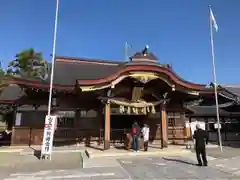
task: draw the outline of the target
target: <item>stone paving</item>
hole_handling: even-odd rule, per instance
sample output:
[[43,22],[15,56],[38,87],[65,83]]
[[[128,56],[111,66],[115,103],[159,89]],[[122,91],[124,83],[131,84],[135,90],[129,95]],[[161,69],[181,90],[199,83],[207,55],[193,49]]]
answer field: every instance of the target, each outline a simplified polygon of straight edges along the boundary
[[83,169],[65,170],[42,171],[30,173],[15,173],[4,179],[5,180],[53,180],[51,179],[70,180],[85,180],[94,179],[98,180],[98,179],[102,180],[107,179],[129,179],[128,175],[121,169],[120,168],[112,167],[103,167],[101,168],[87,168]]
[[[173,179],[177,180],[190,179],[196,179],[200,180],[209,179],[214,180],[225,179],[232,180],[236,179],[240,180],[240,174],[237,173],[238,170],[232,171],[229,169],[224,168],[224,166],[229,166],[234,164],[240,167],[240,157],[238,157],[226,160],[220,159],[210,160],[209,167],[199,167],[195,166],[196,161],[193,153],[191,156],[187,156],[155,157],[129,157],[125,158],[115,159],[118,163],[115,163],[112,168],[111,166],[105,167],[104,162],[102,167],[96,167],[80,169],[81,168],[63,169],[57,169],[37,171],[36,170],[32,171],[31,168],[27,171],[22,172],[16,169],[13,171],[10,169],[4,171],[0,168],[0,179],[7,180],[38,180],[64,179],[68,180],[69,179],[73,180],[78,179],[86,180],[93,179],[123,179],[128,180],[139,179],[151,179],[162,180]],[[221,162],[222,166],[218,166]],[[107,158],[103,158],[102,161]]]
[[232,174],[218,170],[217,168],[211,167],[198,167],[194,164],[197,162],[185,157],[168,157],[164,158],[158,157],[152,158],[135,159],[129,160],[127,159],[123,160],[119,160],[123,168],[130,174],[133,179],[162,179],[160,178],[167,179],[222,179],[240,179]]
[[67,151],[63,153],[53,153],[53,161],[40,161],[34,156],[27,153],[22,153],[26,155],[15,155],[8,153],[0,153],[0,179],[4,180],[22,180],[67,179],[80,179],[84,180],[95,179],[131,179],[129,180],[138,179],[154,179],[159,180],[176,179],[227,179],[231,180],[236,179],[240,180],[240,149],[234,148],[224,147],[224,151],[222,152],[217,148],[211,148],[207,149],[209,163],[209,167],[199,167],[195,166],[196,160],[195,153],[184,153],[180,155],[172,153],[171,148],[169,148],[169,153],[171,156],[163,153],[154,155],[146,154],[146,156],[138,156],[134,153],[130,155],[119,156],[105,157],[91,158],[84,164],[86,168],[82,169],[82,160],[78,151]]
[[82,159],[80,155],[80,153],[60,153],[62,154],[57,153],[52,155],[52,161],[44,160],[40,160],[36,157],[32,155],[14,155],[8,154],[4,153],[6,154],[1,154],[0,159],[0,178],[1,180],[8,176],[10,175],[8,174],[20,173],[24,174],[25,173],[32,173],[39,172],[47,170],[52,171],[62,169],[69,170],[78,168],[82,167]]
[[236,156],[238,157],[225,158],[221,159],[217,159],[213,161],[210,162],[210,164],[211,166],[220,170],[224,172],[227,172],[235,175],[240,176],[240,156]]
[[220,151],[220,148],[207,148],[207,154],[213,157],[220,158],[229,158],[233,157],[240,156],[240,148],[235,148],[224,146],[223,148],[223,152]]

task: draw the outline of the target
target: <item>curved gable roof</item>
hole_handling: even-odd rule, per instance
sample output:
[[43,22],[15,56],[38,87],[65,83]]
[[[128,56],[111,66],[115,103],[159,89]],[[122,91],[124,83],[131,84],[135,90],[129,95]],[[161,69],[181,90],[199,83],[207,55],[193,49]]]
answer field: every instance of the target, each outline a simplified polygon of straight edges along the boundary
[[133,64],[135,65],[129,64],[127,64],[121,68],[108,76],[101,78],[92,80],[82,79],[78,80],[78,84],[81,85],[94,85],[106,83],[110,82],[116,79],[123,74],[128,72],[137,71],[144,71],[149,72],[162,73],[168,76],[176,83],[184,87],[190,88],[193,89],[201,89],[205,88],[205,85],[193,83],[186,81],[181,78],[174,72],[170,69],[164,66],[159,65],[155,64]]
[[[150,72],[161,73],[166,75],[172,79],[175,83],[187,88],[195,89],[200,90],[205,88],[205,85],[193,83],[186,81],[181,78],[167,65],[162,65],[157,63],[145,62],[119,62],[99,60],[92,60],[57,56],[55,61],[54,80],[54,88],[60,88],[62,89],[67,88],[71,89],[75,87],[77,81],[79,85],[98,85],[104,83],[108,83],[114,80],[124,73],[135,71],[145,71]],[[25,84],[30,86],[41,87],[49,87],[51,69],[49,69],[49,78],[45,81],[34,79],[13,78],[12,83],[21,84]]]
[[[155,63],[147,62],[120,62],[97,60],[90,60],[74,58],[62,57],[57,57],[56,60],[57,67],[56,78],[57,80],[59,78],[65,81],[73,80],[70,83],[76,82],[77,79],[79,85],[98,85],[104,83],[108,83],[114,80],[122,74],[131,71],[149,71],[159,73],[163,73],[170,77],[174,82],[185,87],[195,89],[204,89],[205,85],[193,83],[186,81],[181,78],[168,66]],[[71,74],[69,73],[66,74],[65,72],[71,72]],[[65,76],[65,78],[62,77]]]

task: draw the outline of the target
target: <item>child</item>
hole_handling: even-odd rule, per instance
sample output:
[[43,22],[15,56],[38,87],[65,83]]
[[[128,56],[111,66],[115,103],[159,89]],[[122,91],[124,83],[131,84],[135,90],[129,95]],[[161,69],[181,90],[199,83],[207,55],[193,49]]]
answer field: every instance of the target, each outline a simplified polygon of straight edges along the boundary
[[144,124],[144,127],[142,128],[142,132],[144,143],[144,151],[147,151],[148,149],[149,134],[149,128],[147,124]]

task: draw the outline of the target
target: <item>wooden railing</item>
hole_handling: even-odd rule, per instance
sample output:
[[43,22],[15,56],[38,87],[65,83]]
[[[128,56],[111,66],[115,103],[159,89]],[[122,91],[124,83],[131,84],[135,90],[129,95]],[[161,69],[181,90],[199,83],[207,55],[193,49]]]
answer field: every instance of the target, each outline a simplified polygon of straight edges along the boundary
[[43,129],[38,129],[26,127],[14,127],[12,131],[12,145],[40,145],[42,141],[43,133]]
[[[101,145],[104,141],[104,129],[84,129],[62,128],[57,128],[54,135],[54,145],[58,146],[59,145],[69,145],[78,143],[82,143],[89,144],[92,142],[96,142]],[[39,145],[42,143],[43,133],[43,129],[38,129],[26,127],[14,127],[12,131],[12,145]],[[170,143],[176,144],[180,144],[184,143],[186,139],[185,136],[185,129],[182,127],[168,127],[168,139]],[[123,143],[125,139],[127,133],[130,133],[131,129],[111,129],[110,134],[111,143]],[[223,140],[228,141],[240,141],[240,136],[236,133],[223,133],[222,136]],[[154,132],[150,132],[150,140],[160,140],[161,136],[156,136]],[[214,140],[218,138],[214,134],[210,134],[210,139]],[[157,134],[161,133],[158,130]]]
[[170,144],[183,144],[185,143],[187,139],[186,140],[186,135],[185,128],[181,126],[171,126],[173,127],[168,127],[168,140]]
[[[90,144],[90,142],[96,142],[101,145],[104,141],[104,129],[87,129],[61,128],[57,128],[54,135],[54,145],[64,145],[80,143]],[[42,143],[43,133],[43,129],[38,129],[26,127],[14,127],[13,130],[12,140],[12,144],[17,145],[39,145]],[[111,132],[111,142],[114,143],[123,143],[125,138],[125,134],[131,130],[128,129],[112,129]]]

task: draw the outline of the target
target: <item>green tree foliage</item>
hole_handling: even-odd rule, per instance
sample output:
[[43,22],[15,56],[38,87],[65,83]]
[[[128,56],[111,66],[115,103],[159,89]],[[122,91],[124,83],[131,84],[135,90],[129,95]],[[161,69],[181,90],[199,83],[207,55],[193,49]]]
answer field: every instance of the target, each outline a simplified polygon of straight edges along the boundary
[[37,78],[46,79],[48,75],[47,76],[48,69],[48,65],[47,61],[44,60],[42,53],[37,52],[32,48],[30,48],[19,53],[15,55],[15,60],[9,62],[9,64],[7,70],[7,74],[16,76],[32,78]]
[[5,73],[6,72],[2,69],[2,65],[0,60],[0,82],[1,84],[3,77],[4,79]]

